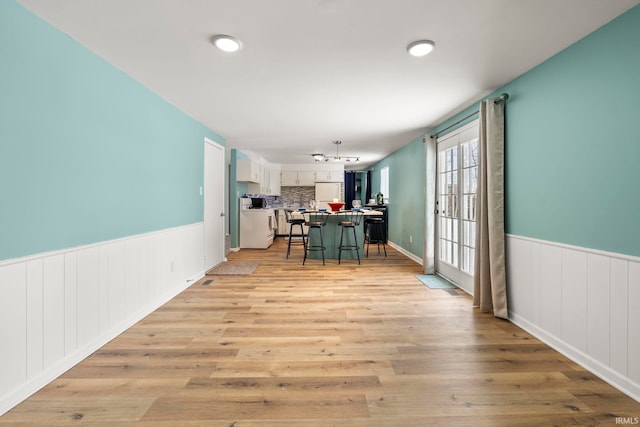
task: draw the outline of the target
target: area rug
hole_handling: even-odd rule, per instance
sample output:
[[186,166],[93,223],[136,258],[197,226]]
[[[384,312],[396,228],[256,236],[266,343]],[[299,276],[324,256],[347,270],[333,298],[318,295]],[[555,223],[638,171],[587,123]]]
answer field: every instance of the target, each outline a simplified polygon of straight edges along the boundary
[[431,289],[455,289],[455,286],[445,279],[437,275],[416,275],[416,278],[422,282],[423,284]]
[[257,263],[236,261],[228,261],[220,264],[206,272],[206,275],[251,275],[258,265]]

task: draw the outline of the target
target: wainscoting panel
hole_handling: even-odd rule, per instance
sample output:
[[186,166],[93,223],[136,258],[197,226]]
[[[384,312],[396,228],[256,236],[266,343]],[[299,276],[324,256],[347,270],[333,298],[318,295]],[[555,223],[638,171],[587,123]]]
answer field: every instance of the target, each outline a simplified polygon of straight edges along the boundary
[[65,283],[64,279],[65,265],[64,255],[55,255],[43,259],[43,361],[43,369],[47,369],[57,361],[64,357],[65,349]]
[[575,348],[583,352],[586,352],[587,321],[587,253],[569,249],[562,249],[562,256],[562,337],[565,341]]
[[640,383],[640,262],[632,262],[629,266],[629,284],[628,327],[628,341],[629,345],[628,352],[628,373],[630,378],[637,383]]
[[629,262],[626,260],[612,258],[610,266],[611,269],[610,274],[611,285],[610,300],[611,307],[610,340],[610,365],[612,369],[627,377],[628,374],[628,328],[629,324],[628,319],[629,314],[628,310],[629,294]]
[[77,252],[64,253],[64,304],[62,309],[64,312],[64,353],[66,358],[75,352],[77,348],[78,328],[77,279],[78,268],[77,267]]
[[3,394],[18,387],[26,381],[27,363],[27,324],[25,320],[27,311],[26,298],[26,263],[21,263],[0,268],[0,287],[2,294],[0,301],[0,337],[2,337],[2,351],[0,351],[0,386],[4,389]]
[[[100,266],[99,247],[91,247],[77,252],[77,281],[76,285],[77,305],[77,348],[81,348],[90,344],[93,338],[99,336],[100,328],[99,329],[101,307],[100,306]],[[103,312],[106,308],[106,299],[102,307]]]
[[203,274],[203,223],[190,225],[122,239],[0,262],[0,335],[4,349],[0,354],[0,415],[30,395],[186,288]]
[[610,274],[610,258],[602,255],[592,254],[587,254],[587,302],[586,315],[587,347],[586,352],[592,357],[609,366],[610,364],[610,345],[601,345],[609,341],[609,335],[611,331]]
[[507,255],[510,315],[512,321],[640,402],[640,327],[640,267],[640,258],[550,242],[517,236],[507,235]]
[[[540,324],[542,328],[555,336],[562,337],[562,288],[561,284],[562,274],[562,250],[558,247],[546,245],[540,245],[540,264],[530,267],[531,271],[540,270],[540,291],[541,307]],[[522,292],[520,284],[516,281],[509,280],[509,285],[515,294]],[[508,269],[512,270],[516,270],[521,267],[517,264],[509,265],[510,261],[510,257],[508,260]]]
[[26,289],[27,317],[26,315],[27,335],[27,379],[43,370],[44,353],[43,348],[43,320],[44,316],[43,301],[43,259],[37,259],[27,262],[26,267],[27,278]]

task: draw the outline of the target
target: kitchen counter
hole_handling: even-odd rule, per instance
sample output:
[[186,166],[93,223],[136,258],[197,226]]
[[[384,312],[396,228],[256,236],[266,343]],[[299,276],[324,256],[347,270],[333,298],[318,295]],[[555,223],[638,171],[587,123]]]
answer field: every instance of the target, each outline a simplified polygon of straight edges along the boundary
[[[337,259],[339,252],[338,246],[339,246],[342,227],[338,224],[346,215],[352,213],[347,211],[341,211],[337,212],[329,212],[326,225],[322,229],[325,251],[325,258],[330,259]],[[360,246],[360,258],[363,258],[364,219],[367,216],[382,216],[384,212],[373,210],[365,210],[359,226],[355,227],[358,246]],[[356,251],[344,250],[343,249],[341,259],[357,259]],[[353,232],[346,229],[343,244],[353,244]],[[308,257],[315,259],[322,259],[322,251],[311,251]],[[310,237],[314,240],[319,238],[315,230]],[[296,211],[293,216],[301,216],[304,214]]]

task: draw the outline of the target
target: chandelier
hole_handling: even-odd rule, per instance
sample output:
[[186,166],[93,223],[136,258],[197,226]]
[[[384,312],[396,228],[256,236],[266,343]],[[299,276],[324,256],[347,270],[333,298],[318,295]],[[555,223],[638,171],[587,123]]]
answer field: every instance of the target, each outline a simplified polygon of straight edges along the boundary
[[359,162],[359,156],[339,156],[339,147],[343,142],[338,140],[333,142],[336,146],[336,156],[328,156],[324,154],[320,153],[315,153],[311,155],[317,163],[322,161],[327,162],[330,160],[336,161],[355,162]]

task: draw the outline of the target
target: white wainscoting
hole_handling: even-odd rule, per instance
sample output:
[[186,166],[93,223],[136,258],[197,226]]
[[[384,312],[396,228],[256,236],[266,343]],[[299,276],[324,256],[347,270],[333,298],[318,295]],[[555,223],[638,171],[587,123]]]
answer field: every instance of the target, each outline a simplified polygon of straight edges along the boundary
[[550,242],[512,235],[507,235],[507,266],[510,318],[516,324],[640,402],[640,258]]
[[204,274],[203,223],[188,225],[96,244],[0,262],[0,339],[2,343],[0,354],[0,416],[4,413],[179,293]]

